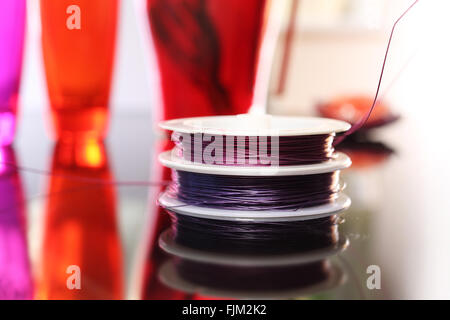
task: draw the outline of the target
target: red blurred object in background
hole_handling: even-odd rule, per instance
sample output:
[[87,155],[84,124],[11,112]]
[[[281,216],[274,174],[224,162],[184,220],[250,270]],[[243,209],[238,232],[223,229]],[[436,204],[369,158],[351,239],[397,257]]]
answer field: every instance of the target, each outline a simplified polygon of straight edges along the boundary
[[164,118],[168,119],[184,117],[246,113],[251,107],[266,4],[266,0],[148,0],[148,12],[159,66],[164,106]]
[[[114,187],[106,156],[104,145],[94,140],[89,140],[73,144],[58,143],[54,151],[52,171],[46,215],[42,259],[42,274],[39,282],[38,299],[123,299],[123,287],[122,254],[119,233],[116,220],[116,200]],[[67,286],[67,280],[72,275],[67,273],[67,268],[72,265],[80,267],[81,273],[81,290],[69,290]]]
[[[118,0],[41,0],[42,39],[43,53],[53,121],[55,126],[57,138],[73,138],[73,136],[86,135],[97,138],[103,138],[105,134],[108,116],[108,107],[115,47]],[[77,12],[67,10],[72,4],[80,7],[80,29],[68,29],[67,20]]]
[[[358,95],[353,96],[344,96],[336,98],[327,103],[318,106],[318,110],[321,116],[342,120],[354,124],[364,117],[371,107],[373,103],[373,97]],[[363,127],[363,129],[368,129],[384,125],[398,120],[399,116],[392,114],[388,105],[382,101],[378,101],[369,119]]]

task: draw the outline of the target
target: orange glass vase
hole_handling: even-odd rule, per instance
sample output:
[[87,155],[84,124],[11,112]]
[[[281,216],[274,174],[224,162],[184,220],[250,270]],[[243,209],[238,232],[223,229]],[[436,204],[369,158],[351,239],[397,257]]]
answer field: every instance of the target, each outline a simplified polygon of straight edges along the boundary
[[[122,251],[116,213],[116,199],[112,176],[107,161],[106,152],[103,144],[93,140],[88,140],[72,144],[58,143],[54,151],[48,200],[46,212],[41,269],[39,280],[38,299],[123,299],[123,286]],[[79,267],[80,289],[68,286],[69,277],[75,274],[69,266]],[[76,284],[75,280],[69,284]]]
[[108,116],[108,107],[115,49],[118,5],[118,0],[41,0],[42,41],[44,62],[53,121],[58,139],[72,138],[82,135],[97,138],[103,138],[106,132]]

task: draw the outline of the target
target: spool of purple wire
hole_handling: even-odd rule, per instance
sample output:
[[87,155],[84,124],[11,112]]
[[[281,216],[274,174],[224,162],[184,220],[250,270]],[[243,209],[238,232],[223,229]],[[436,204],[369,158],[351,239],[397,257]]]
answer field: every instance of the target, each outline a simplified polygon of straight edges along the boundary
[[273,165],[276,157],[276,166],[291,166],[321,163],[333,159],[333,142],[336,136],[342,134],[350,128],[349,124],[345,122],[331,119],[307,117],[289,117],[266,115],[238,115],[236,116],[202,117],[170,120],[160,124],[161,127],[172,132],[172,139],[175,145],[175,151],[179,157],[194,163],[231,166],[262,166]]
[[339,183],[339,171],[319,174],[291,176],[234,176],[207,174],[175,170],[173,170],[173,181],[168,190],[171,195],[186,204],[202,207],[233,210],[261,211],[266,210],[294,210],[327,204],[336,199],[342,188]]
[[[276,151],[277,161],[280,166],[302,165],[318,163],[324,162],[332,159],[334,151],[333,144],[335,134],[326,134],[295,136],[259,136],[255,137],[243,136],[227,136],[203,134],[199,135],[192,134],[186,135],[175,131],[172,135],[172,140],[175,144],[175,151],[177,155],[188,161],[197,163],[234,166],[240,165],[247,166],[264,166],[272,164],[266,158],[273,156],[272,152]],[[211,155],[212,160],[209,162],[205,155]],[[217,149],[222,150],[219,156]]]

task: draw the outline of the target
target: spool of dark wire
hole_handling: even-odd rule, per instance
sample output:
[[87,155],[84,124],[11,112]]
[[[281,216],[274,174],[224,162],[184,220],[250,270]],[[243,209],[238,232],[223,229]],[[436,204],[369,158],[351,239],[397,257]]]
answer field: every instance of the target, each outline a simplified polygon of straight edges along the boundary
[[[278,165],[283,166],[302,165],[318,163],[324,162],[333,159],[333,141],[336,133],[294,136],[228,136],[204,134],[182,134],[178,132],[173,132],[172,139],[176,146],[176,154],[188,161],[196,163],[237,166],[262,166],[267,165],[265,155],[269,156],[274,147],[276,148],[278,160]],[[220,158],[211,163],[205,160],[204,155],[210,153],[207,148],[213,144],[215,145],[211,154],[214,158],[216,155],[214,150],[218,148],[222,150]]]
[[269,210],[294,210],[327,204],[334,200],[342,189],[339,183],[339,171],[319,174],[288,176],[233,176],[199,173],[175,170],[173,174],[173,182],[169,188],[169,193],[183,203],[202,207],[223,209],[256,211]]
[[289,254],[303,252],[309,252],[314,250],[333,247],[339,241],[338,224],[343,220],[336,215],[315,219],[306,220],[270,222],[262,220],[256,221],[231,221],[216,219],[199,218],[168,211],[172,221],[172,233],[177,243],[186,247],[215,253],[219,252],[228,254],[247,255]]

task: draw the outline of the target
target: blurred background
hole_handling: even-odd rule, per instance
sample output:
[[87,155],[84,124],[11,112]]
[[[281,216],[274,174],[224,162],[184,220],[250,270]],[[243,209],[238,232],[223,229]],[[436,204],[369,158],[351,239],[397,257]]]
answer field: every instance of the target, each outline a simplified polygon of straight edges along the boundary
[[[384,0],[341,0],[323,1],[305,0],[301,1],[283,0],[272,9],[276,23],[280,25],[280,34],[273,32],[271,36],[276,37],[276,53],[272,69],[269,112],[274,113],[288,113],[297,114],[314,113],[313,106],[319,101],[328,99],[345,92],[360,92],[373,96],[387,42],[387,37],[393,22],[410,2],[401,0],[388,1]],[[155,57],[148,40],[149,34],[147,17],[143,11],[144,1],[140,0],[122,1],[119,16],[117,45],[111,102],[113,112],[133,113],[148,109],[158,92],[151,89],[157,87],[156,64]],[[42,114],[48,103],[42,57],[40,31],[39,1],[28,1],[27,16],[28,21],[22,85],[21,90],[21,105],[23,114],[36,112]],[[392,79],[408,61],[420,44],[420,36],[427,31],[418,32],[413,16],[399,26],[394,44],[391,55],[391,62],[386,71],[385,85],[390,83]],[[434,30],[421,20],[421,29]],[[442,7],[446,2],[432,0]],[[432,23],[435,19],[429,18],[428,22]],[[422,16],[427,15],[422,8]],[[286,54],[286,45],[290,53]],[[416,16],[420,13],[410,13]]]
[[[122,0],[117,10],[117,28],[114,54],[110,89],[104,90],[109,97],[106,119],[109,124],[104,143],[97,139],[64,145],[55,129],[55,103],[50,102],[43,52],[42,30],[51,30],[41,19],[39,0],[27,0],[26,28],[18,107],[18,128],[12,151],[1,152],[2,158],[17,166],[16,177],[0,165],[0,173],[9,172],[1,194],[16,195],[1,203],[14,220],[4,220],[0,229],[1,245],[19,254],[13,269],[10,256],[0,254],[3,278],[20,286],[10,298],[152,298],[179,299],[196,297],[161,282],[157,272],[163,260],[156,238],[168,225],[168,221],[156,206],[156,199],[162,188],[160,182],[170,176],[156,161],[158,153],[166,147],[165,136],[155,128],[158,120],[192,115],[252,112],[300,116],[320,115],[354,122],[370,106],[376,89],[392,24],[413,1],[404,0],[278,0],[252,2],[255,7],[239,13],[249,15],[249,25],[237,31],[248,30],[244,43],[234,42],[236,31],[223,21],[224,37],[249,60],[239,65],[230,53],[224,82],[235,83],[233,101],[245,101],[234,105],[234,109],[216,110],[189,94],[189,86],[173,74],[173,65],[164,60],[167,41],[158,36],[159,26],[155,17],[164,17],[165,8],[158,1]],[[449,52],[448,35],[450,20],[446,17],[450,4],[444,0],[421,0],[399,25],[394,36],[376,111],[364,131],[339,147],[353,158],[353,167],[344,173],[348,194],[354,202],[340,229],[350,241],[349,247],[335,259],[346,276],[331,286],[319,287],[290,298],[344,299],[367,298],[409,299],[450,298],[450,236],[447,231],[450,223],[450,201],[447,195],[449,177],[447,140]],[[91,280],[89,290],[80,296],[61,294],[61,279],[52,277],[57,269],[75,259],[82,259]],[[382,290],[369,290],[366,285],[367,269],[371,265],[379,265],[382,271]],[[85,192],[83,182],[67,183],[57,180],[60,175],[93,179],[103,186],[93,193]],[[185,68],[195,84],[207,85],[216,81],[191,66]],[[209,39],[203,50],[192,53],[188,44],[182,54],[208,59],[214,40]],[[209,98],[222,100],[219,82]],[[238,0],[230,10],[230,15],[243,9]],[[75,187],[84,190],[76,197],[67,197]],[[179,107],[176,97],[188,105],[192,101],[193,108]],[[9,210],[15,203],[22,204],[18,212]],[[176,84],[170,91],[166,85],[171,81]],[[177,1],[168,1],[175,9]],[[13,271],[21,269],[22,277]],[[205,0],[210,4],[221,0]],[[95,211],[99,220],[92,219]]]

